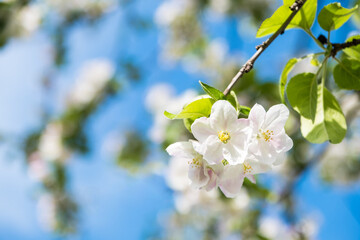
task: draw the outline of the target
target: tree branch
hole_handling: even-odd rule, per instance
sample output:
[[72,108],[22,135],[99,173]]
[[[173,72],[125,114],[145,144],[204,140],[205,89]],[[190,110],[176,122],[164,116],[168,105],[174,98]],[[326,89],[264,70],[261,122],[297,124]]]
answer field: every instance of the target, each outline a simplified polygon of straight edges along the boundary
[[339,44],[340,43],[333,43],[332,45],[331,56],[334,57],[336,56],[337,52],[346,48],[353,47],[351,46],[356,46],[360,44],[360,39],[354,39],[351,41],[347,42]]
[[296,0],[289,8],[293,11],[292,12],[286,20],[281,26],[273,35],[260,45],[256,47],[257,51],[255,53],[241,68],[238,72],[233,78],[229,85],[226,88],[223,93],[226,95],[230,92],[232,88],[239,79],[246,73],[250,72],[253,67],[254,64],[257,59],[265,50],[278,36],[284,32],[286,28],[297,13],[301,8],[306,1],[307,0]]

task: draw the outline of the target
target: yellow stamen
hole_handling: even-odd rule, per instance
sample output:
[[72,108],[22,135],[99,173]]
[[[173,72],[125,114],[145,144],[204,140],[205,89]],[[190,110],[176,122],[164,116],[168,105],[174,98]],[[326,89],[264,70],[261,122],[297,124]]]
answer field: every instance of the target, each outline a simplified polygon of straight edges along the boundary
[[230,135],[229,132],[225,131],[220,131],[218,134],[218,139],[219,137],[220,141],[226,144],[230,139]]
[[270,140],[273,140],[272,136],[274,135],[273,131],[269,131],[269,130],[264,131],[260,130],[261,136],[266,142],[270,142]]
[[223,165],[225,166],[229,164],[229,162],[225,159],[223,159],[222,162]]
[[194,158],[190,161],[188,163],[192,168],[195,167],[201,167],[202,161],[201,162],[201,158],[202,157],[198,156]]
[[252,169],[251,165],[248,163],[243,163],[244,173],[244,174],[249,173],[251,173]]

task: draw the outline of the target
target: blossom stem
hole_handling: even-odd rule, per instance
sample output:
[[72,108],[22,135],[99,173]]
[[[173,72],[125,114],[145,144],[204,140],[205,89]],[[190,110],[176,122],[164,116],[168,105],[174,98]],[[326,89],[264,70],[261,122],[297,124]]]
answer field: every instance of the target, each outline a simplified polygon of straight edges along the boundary
[[292,11],[292,12],[289,16],[276,32],[273,35],[260,45],[256,47],[257,51],[253,55],[241,68],[238,72],[233,78],[229,85],[226,88],[223,93],[226,95],[229,93],[237,81],[246,73],[250,72],[253,67],[254,64],[257,59],[265,50],[280,34],[284,33],[285,29],[289,25],[291,21],[299,11],[306,1],[307,0],[296,0],[292,6],[289,7]]

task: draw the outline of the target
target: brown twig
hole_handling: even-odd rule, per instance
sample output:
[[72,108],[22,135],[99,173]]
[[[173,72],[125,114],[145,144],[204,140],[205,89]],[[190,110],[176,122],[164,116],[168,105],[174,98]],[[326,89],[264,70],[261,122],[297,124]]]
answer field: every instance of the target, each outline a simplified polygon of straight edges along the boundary
[[286,28],[294,17],[304,4],[307,0],[296,0],[289,8],[293,11],[292,12],[289,16],[276,32],[273,35],[260,45],[256,47],[257,51],[255,53],[241,68],[238,72],[233,78],[229,85],[226,88],[223,93],[226,95],[230,92],[232,88],[239,79],[246,73],[250,72],[253,67],[254,64],[257,59],[265,50],[278,36],[284,32]]
[[360,39],[354,39],[351,41],[347,42],[339,44],[340,43],[333,43],[332,45],[331,56],[334,57],[336,56],[337,52],[339,52],[339,51],[344,49],[347,48],[358,45],[360,44]]

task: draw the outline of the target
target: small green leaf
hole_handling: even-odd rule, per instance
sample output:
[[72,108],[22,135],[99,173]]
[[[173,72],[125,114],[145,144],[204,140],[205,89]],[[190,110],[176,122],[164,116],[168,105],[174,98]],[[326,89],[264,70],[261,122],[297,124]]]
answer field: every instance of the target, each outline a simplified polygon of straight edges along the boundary
[[224,95],[221,91],[217,89],[199,81],[200,84],[205,92],[211,97],[215,100],[217,101],[218,100],[224,99],[225,96]]
[[188,118],[184,119],[183,120],[184,126],[185,126],[187,130],[191,133],[192,132],[191,130],[191,126],[196,119]]
[[335,2],[337,3],[332,3],[325,6],[320,12],[318,16],[318,20],[319,24],[324,30],[329,31],[335,30],[341,27],[344,23],[348,21],[349,19],[357,9],[358,8],[357,4],[354,8],[349,9],[345,8],[343,8],[339,2]]
[[178,114],[173,114],[166,111],[164,113],[165,116],[170,119],[183,119],[190,118],[195,120],[196,119],[202,117],[207,117],[210,115],[212,106],[215,101],[213,99],[209,98],[201,98],[190,103],[184,107],[182,111]]
[[237,97],[234,91],[231,91],[230,94],[229,93],[226,97],[226,100],[229,101],[236,110],[237,112],[239,109],[239,105]]
[[347,128],[346,124],[346,120],[338,103],[335,97],[320,83],[318,86],[318,94],[316,114],[315,120],[314,121],[301,115],[301,130],[302,134],[309,142],[316,143],[322,143],[328,140],[332,143],[340,143],[343,139],[345,137]]
[[312,73],[302,73],[293,77],[289,82],[286,91],[288,99],[291,105],[294,109],[296,111],[302,116],[309,119],[313,120],[315,119],[317,99],[317,76]]
[[240,114],[245,115],[243,116],[248,116],[250,112],[251,108],[248,108],[250,107],[240,105],[239,107],[240,109],[239,110]]
[[280,96],[283,103],[285,102],[284,97],[285,86],[286,86],[288,75],[295,65],[300,59],[294,58],[293,58],[288,61],[283,70],[281,75],[279,84]]
[[[278,8],[271,17],[265,20],[260,27],[257,32],[256,36],[257,38],[265,36],[276,32],[290,15],[293,12],[288,8],[295,2],[292,0],[284,0],[284,5]],[[310,29],[313,24],[315,18],[317,5],[317,0],[307,0],[304,5],[300,10],[295,16],[287,27],[286,29],[297,28],[301,28],[306,31],[310,30]]]
[[[343,50],[347,56],[348,55],[351,58],[360,61],[360,45],[356,45],[356,46],[351,47],[343,49]],[[346,42],[350,42],[354,39],[360,39],[360,35],[355,35],[357,36],[353,36],[347,39]]]
[[333,73],[335,82],[339,87],[343,89],[354,90],[360,90],[360,61],[353,59],[344,58],[339,64],[335,66]]

